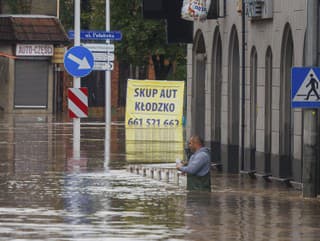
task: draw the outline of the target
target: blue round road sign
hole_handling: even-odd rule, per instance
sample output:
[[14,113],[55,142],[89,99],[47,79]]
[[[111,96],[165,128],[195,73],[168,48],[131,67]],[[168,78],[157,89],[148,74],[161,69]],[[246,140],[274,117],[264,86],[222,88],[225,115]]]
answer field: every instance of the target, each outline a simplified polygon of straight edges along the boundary
[[64,66],[68,73],[74,77],[82,77],[86,76],[92,71],[94,64],[94,58],[90,50],[82,46],[75,46],[70,49],[65,53],[64,60]]

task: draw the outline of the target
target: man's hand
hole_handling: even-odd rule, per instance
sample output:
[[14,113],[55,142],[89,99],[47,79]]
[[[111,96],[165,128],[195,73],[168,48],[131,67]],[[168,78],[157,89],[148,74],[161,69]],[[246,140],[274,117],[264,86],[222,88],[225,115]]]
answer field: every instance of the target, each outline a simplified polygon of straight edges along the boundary
[[182,173],[180,174],[184,176],[186,173],[181,171],[180,168],[181,167],[184,165],[181,163],[177,164],[179,163],[176,164],[176,169]]
[[180,167],[184,166],[180,163],[177,163],[176,165],[176,169],[178,169],[179,171]]

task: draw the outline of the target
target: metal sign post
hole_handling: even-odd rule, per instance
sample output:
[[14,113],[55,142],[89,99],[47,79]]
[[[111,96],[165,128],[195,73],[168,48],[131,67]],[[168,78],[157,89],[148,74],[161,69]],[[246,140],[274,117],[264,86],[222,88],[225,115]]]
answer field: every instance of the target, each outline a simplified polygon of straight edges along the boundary
[[[105,170],[108,170],[109,166],[110,154],[110,139],[111,119],[111,72],[107,70],[105,73],[105,159],[104,166]],[[110,0],[106,0],[106,32],[110,31]],[[106,40],[106,44],[110,44],[110,40]]]
[[[80,118],[74,118],[73,121],[73,157],[77,159],[80,159]],[[75,9],[74,22],[75,35],[74,40],[74,46],[80,46],[80,0],[75,0],[74,5]],[[74,77],[73,82],[73,87],[76,88],[80,88],[81,86],[81,79],[78,77]]]
[[[111,123],[111,73],[110,71],[106,71],[106,80],[105,87],[106,87],[105,91],[106,97],[106,112],[105,110],[106,116],[106,124],[108,127]],[[110,31],[110,0],[106,0],[106,31]],[[106,44],[110,44],[110,40],[106,40]]]

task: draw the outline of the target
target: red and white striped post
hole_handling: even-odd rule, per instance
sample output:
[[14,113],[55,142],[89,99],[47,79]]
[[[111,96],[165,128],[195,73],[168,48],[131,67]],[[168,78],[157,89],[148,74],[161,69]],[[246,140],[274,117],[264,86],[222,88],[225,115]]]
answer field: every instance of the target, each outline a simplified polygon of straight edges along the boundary
[[84,87],[80,87],[82,88],[69,88],[68,91],[68,105],[69,117],[72,118],[83,118],[88,117],[88,89]]

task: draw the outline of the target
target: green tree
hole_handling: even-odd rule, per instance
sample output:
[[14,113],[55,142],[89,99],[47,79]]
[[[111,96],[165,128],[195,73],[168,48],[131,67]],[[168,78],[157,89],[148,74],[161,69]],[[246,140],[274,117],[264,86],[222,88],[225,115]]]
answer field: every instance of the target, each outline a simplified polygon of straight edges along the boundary
[[74,9],[73,0],[60,0],[60,20],[66,31],[70,30],[74,28]]
[[156,74],[156,79],[186,79],[186,63],[185,59],[186,53],[186,46],[183,44],[166,44],[166,37],[165,20],[149,20],[143,19],[142,12],[142,0],[111,0],[111,26],[115,29],[121,30],[123,34],[123,40],[117,44],[118,56],[120,60],[140,67],[146,64],[151,55]]
[[[110,0],[111,24],[111,30],[121,30],[124,39],[115,43],[116,47],[116,54],[118,59],[121,63],[125,63],[131,65],[131,77],[137,77],[139,72],[147,66],[148,61],[151,55],[156,75],[156,79],[177,79],[184,80],[186,77],[186,44],[166,44],[166,37],[165,20],[149,20],[143,19],[142,12],[142,0]],[[105,29],[105,0],[87,0],[82,2],[81,25],[89,29],[101,30]],[[73,0],[61,0],[61,20],[66,29],[73,29]],[[134,71],[136,74],[132,76]]]
[[31,1],[29,0],[4,0],[3,3],[8,5],[10,9],[13,14],[30,14],[31,6]]

